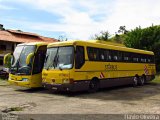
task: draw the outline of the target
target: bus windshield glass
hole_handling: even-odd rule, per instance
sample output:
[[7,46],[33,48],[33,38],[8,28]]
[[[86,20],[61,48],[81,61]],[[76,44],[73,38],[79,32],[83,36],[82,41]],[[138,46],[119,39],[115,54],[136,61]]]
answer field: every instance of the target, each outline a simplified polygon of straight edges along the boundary
[[20,45],[22,46],[17,46],[13,54],[13,58],[11,67],[10,72],[12,74],[17,74],[30,75],[31,73],[32,68],[32,64],[31,63],[28,65],[26,64],[26,60],[27,56],[31,53],[34,53],[36,49],[36,46],[32,45]]
[[46,58],[44,66],[44,69],[71,69],[73,65],[73,59],[74,47],[72,46],[67,46],[63,47],[58,47],[48,48],[47,51]]

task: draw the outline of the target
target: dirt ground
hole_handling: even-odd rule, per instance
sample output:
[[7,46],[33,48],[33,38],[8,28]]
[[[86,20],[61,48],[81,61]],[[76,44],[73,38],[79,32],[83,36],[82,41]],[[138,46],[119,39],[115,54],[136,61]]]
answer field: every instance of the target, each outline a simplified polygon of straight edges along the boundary
[[144,86],[134,88],[130,86],[117,87],[104,89],[105,90],[100,90],[99,92],[90,94],[86,92],[76,93],[74,94],[58,92],[60,93],[52,93],[47,90],[43,89],[38,89],[34,90],[13,86],[7,85],[7,83],[3,81],[0,85],[0,111],[4,113],[25,114],[138,114],[160,114],[160,84],[150,83]]

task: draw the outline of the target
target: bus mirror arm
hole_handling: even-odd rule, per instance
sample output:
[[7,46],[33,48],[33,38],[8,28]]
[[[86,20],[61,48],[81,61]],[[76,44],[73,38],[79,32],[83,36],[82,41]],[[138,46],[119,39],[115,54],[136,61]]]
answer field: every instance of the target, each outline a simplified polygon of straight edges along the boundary
[[59,68],[62,72],[62,67],[60,66],[59,67]]
[[29,65],[32,58],[33,58],[34,54],[35,53],[31,53],[27,56],[26,60],[26,64]]
[[4,65],[6,68],[10,68],[11,66],[11,60],[13,56],[12,53],[9,53],[5,55],[3,59]]

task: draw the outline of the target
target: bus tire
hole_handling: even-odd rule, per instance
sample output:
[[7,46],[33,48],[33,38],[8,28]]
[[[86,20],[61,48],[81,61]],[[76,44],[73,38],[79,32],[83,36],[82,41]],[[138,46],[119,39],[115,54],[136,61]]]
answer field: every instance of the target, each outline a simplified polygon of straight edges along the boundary
[[133,79],[133,87],[136,87],[138,84],[138,76],[135,76]]
[[143,86],[145,83],[146,82],[145,77],[146,76],[142,75],[139,80],[139,83],[137,83],[141,86]]
[[92,79],[89,84],[89,90],[87,90],[91,93],[97,92],[99,89],[99,80],[97,79]]

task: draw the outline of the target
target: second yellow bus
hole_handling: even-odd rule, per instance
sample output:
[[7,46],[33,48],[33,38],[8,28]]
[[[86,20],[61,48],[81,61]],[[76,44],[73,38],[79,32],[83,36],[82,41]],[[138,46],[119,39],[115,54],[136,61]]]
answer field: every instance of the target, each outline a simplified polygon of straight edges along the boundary
[[78,91],[87,90],[91,92],[95,92],[100,88],[122,85],[131,84],[135,86],[139,85],[143,85],[147,82],[154,79],[156,73],[154,59],[154,53],[150,51],[147,51],[129,48],[115,44],[111,44],[104,42],[93,40],[89,41],[71,41],[55,43],[49,44],[47,49],[46,58],[42,75],[43,86],[48,89],[64,91]]

